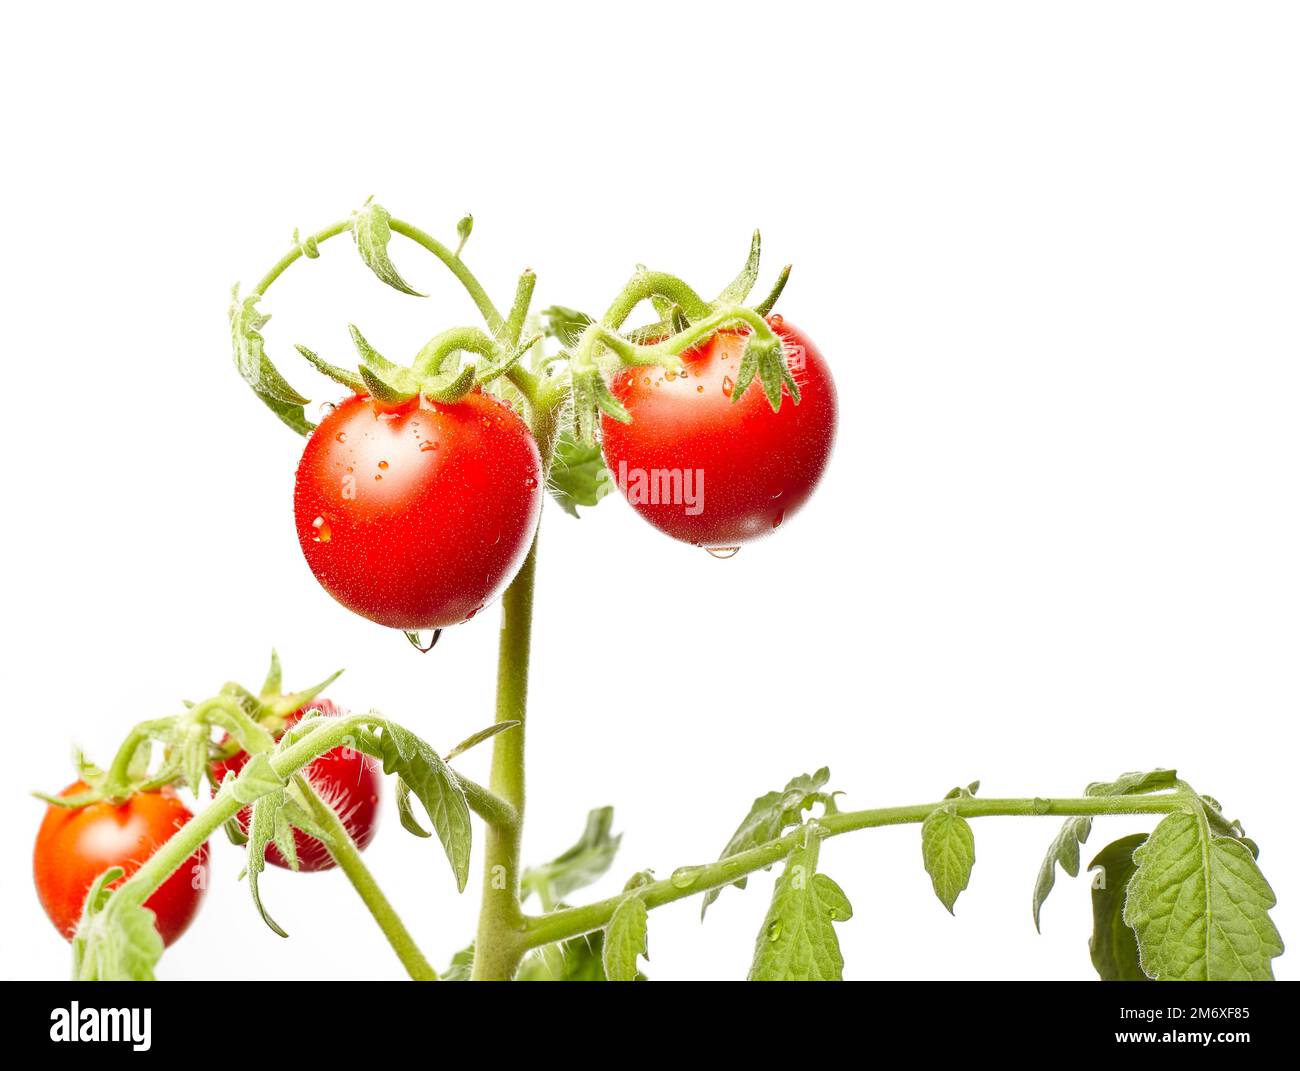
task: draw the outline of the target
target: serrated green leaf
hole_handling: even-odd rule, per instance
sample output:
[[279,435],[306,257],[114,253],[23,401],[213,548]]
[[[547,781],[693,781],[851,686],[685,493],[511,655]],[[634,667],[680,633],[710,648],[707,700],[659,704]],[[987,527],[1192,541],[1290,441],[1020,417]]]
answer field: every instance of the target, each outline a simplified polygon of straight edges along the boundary
[[1277,900],[1247,846],[1236,838],[1214,835],[1199,805],[1193,813],[1173,813],[1164,818],[1133,857],[1138,867],[1129,884],[1123,920],[1136,931],[1142,970],[1156,980],[1273,980],[1271,960],[1283,952],[1283,942],[1268,913]]
[[975,858],[973,832],[968,822],[956,812],[955,807],[951,805],[934,810],[922,823],[921,832],[923,859],[926,871],[930,875],[935,893],[944,906],[953,914],[955,900],[968,885]]
[[574,309],[556,305],[543,310],[541,314],[546,334],[559,340],[564,347],[575,346],[582,333],[594,320],[590,315]]
[[[516,976],[517,981],[593,982],[606,980],[602,959],[604,934],[601,930],[570,939],[558,944],[538,949],[525,959]],[[642,975],[636,980],[644,980]]]
[[578,506],[594,507],[614,488],[614,481],[604,463],[600,448],[597,444],[584,445],[579,443],[570,431],[565,431],[556,443],[548,484],[550,493],[564,511],[574,517],[579,517]]
[[1147,834],[1136,834],[1108,844],[1089,864],[1088,869],[1092,876],[1093,933],[1088,942],[1092,962],[1102,981],[1151,981],[1141,969],[1136,934],[1123,920],[1123,911],[1129,882],[1137,868],[1132,853],[1147,840]]
[[240,771],[233,784],[232,790],[235,797],[241,804],[249,804],[268,794],[282,789],[286,782],[273,768],[267,755],[262,752],[251,757]]
[[[1080,846],[1086,842],[1091,830],[1091,819],[1086,817],[1073,817],[1066,820],[1050,846],[1038,873],[1033,896],[1033,917],[1036,929],[1041,931],[1040,920],[1041,907],[1055,885],[1055,868],[1058,863],[1070,877],[1078,876],[1080,860]],[[1088,784],[1084,795],[1096,797],[1124,795],[1141,795],[1177,787],[1177,771],[1159,769],[1151,772],[1128,772],[1109,782],[1096,782]]]
[[124,877],[123,868],[113,867],[98,876],[88,892],[82,916],[73,939],[73,978],[82,981],[153,981],[154,969],[162,954],[165,944],[157,929],[154,911],[116,896],[107,887]]
[[271,319],[256,308],[261,296],[256,294],[241,298],[235,288],[229,313],[236,366],[244,380],[255,392],[290,405],[305,405],[309,400],[296,391],[283,377],[271,362],[265,352],[265,341],[260,330]]
[[426,742],[398,725],[387,723],[377,735],[384,772],[388,774],[396,773],[421,802],[445,851],[454,873],[459,891],[464,890],[468,877],[472,831],[469,808],[459,781],[442,759]]
[[548,863],[525,869],[521,880],[523,897],[536,892],[547,911],[577,889],[591,885],[609,870],[621,841],[621,835],[611,834],[614,812],[612,807],[601,807],[589,812],[583,835],[573,846]]
[[[720,860],[776,839],[786,827],[800,824],[803,813],[829,780],[829,768],[823,767],[811,775],[802,774],[790,780],[781,792],[770,792],[755,799],[750,810],[723,849]],[[702,920],[709,906],[720,896],[721,889],[711,889],[704,895],[701,911]],[[741,890],[747,886],[747,879],[743,878],[731,884]]]
[[352,232],[361,258],[380,280],[402,293],[419,297],[425,296],[408,285],[390,260],[387,247],[392,235],[390,224],[391,215],[378,204],[368,202],[364,207],[353,215]]
[[834,924],[852,917],[852,908],[845,894],[833,880],[817,871],[820,837],[810,827],[802,845],[792,851],[776,884],[771,905],[756,940],[754,959],[749,975],[750,981],[842,981],[843,961]]
[[645,902],[638,896],[632,895],[625,898],[615,910],[605,930],[602,955],[604,973],[608,981],[635,981],[638,973],[638,957],[643,956],[648,959],[647,932],[648,926],[648,912]]

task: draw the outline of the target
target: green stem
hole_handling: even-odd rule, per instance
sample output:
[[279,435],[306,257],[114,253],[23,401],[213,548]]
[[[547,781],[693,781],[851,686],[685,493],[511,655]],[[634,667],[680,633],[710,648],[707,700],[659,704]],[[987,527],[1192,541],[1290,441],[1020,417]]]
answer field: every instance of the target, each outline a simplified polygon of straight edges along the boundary
[[468,293],[488,325],[489,331],[494,335],[500,334],[504,325],[504,320],[481,284],[455,252],[420,228],[401,220],[390,218],[389,225],[391,230],[416,242],[432,253],[448,267]]
[[[1094,816],[1114,814],[1163,814],[1185,809],[1188,797],[1181,793],[1158,795],[1072,798],[1068,799],[963,799],[825,815],[816,821],[827,837],[862,829],[920,822],[940,807],[952,807],[957,814],[967,818],[994,816]],[[643,886],[636,891],[650,909],[727,885],[756,871],[770,867],[787,856],[805,833],[801,826],[782,837],[711,864],[678,872],[678,880],[668,879]],[[588,905],[526,918],[525,948],[530,949],[604,928],[625,896],[620,895]]]
[[600,323],[615,330],[620,327],[639,303],[652,298],[662,298],[679,306],[689,319],[694,320],[707,316],[712,310],[710,304],[696,293],[690,286],[680,279],[668,273],[646,271],[637,273],[610,306]]
[[526,707],[537,550],[536,535],[523,565],[503,596],[503,620],[499,644],[496,722],[517,721],[521,724],[494,739],[489,789],[514,809],[514,822],[487,827],[484,878],[472,978],[476,980],[508,980],[514,976],[524,951],[524,926],[520,895],[520,842],[524,816]]
[[373,917],[411,978],[417,981],[436,981],[438,977],[365,864],[348,830],[336,812],[323,801],[302,775],[295,777],[296,786],[322,831],[327,835],[322,841],[331,856],[347,877]]
[[317,232],[296,245],[273,266],[252,289],[251,295],[262,295],[279,277],[290,266],[304,255],[304,250],[309,243],[318,244],[351,229],[351,220],[344,220],[335,223]]

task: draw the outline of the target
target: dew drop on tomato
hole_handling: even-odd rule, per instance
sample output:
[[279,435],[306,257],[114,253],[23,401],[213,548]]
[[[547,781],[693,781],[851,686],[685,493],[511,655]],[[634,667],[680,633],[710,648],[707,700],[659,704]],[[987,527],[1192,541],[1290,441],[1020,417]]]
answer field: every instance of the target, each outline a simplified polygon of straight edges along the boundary
[[404,633],[411,645],[421,653],[427,653],[437,644],[442,632],[440,628],[430,630],[411,630]]
[[725,397],[731,397],[734,389],[734,383],[730,376],[724,376],[722,383],[722,391]]
[[322,543],[326,543],[330,541],[332,533],[331,528],[327,520],[322,516],[317,516],[312,523],[314,531],[313,538],[315,542]]

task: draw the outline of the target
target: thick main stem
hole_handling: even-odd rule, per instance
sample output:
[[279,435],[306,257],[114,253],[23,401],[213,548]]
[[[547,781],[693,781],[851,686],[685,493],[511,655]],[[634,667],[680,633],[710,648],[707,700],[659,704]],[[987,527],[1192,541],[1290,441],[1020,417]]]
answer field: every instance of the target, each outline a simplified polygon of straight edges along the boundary
[[523,565],[504,595],[499,646],[496,722],[518,721],[520,725],[495,737],[489,789],[514,808],[513,822],[491,824],[487,827],[483,890],[472,977],[476,980],[511,980],[524,953],[524,918],[520,901],[520,842],[524,815],[526,710],[537,549],[536,535]]

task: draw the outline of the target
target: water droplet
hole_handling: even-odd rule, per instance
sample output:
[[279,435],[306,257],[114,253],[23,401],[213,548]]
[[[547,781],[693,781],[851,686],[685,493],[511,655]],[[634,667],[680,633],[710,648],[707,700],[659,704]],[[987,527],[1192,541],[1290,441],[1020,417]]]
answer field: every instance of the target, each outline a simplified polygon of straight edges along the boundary
[[529,491],[537,487],[537,481],[534,477],[530,476],[525,479],[525,486]]
[[833,907],[828,910],[828,917],[833,921],[839,920],[839,914],[837,909]]
[[778,919],[770,924],[767,931],[767,935],[770,942],[776,942],[780,937],[782,930],[782,921]]
[[383,478],[382,474],[376,473],[374,477],[375,481],[381,481]]
[[682,889],[689,888],[695,884],[704,868],[703,866],[684,866],[674,870],[670,877],[670,882],[675,888]]
[[388,462],[385,460],[380,460],[378,463],[378,468],[381,470],[387,470],[389,466]]
[[468,615],[463,619],[466,623],[471,620],[483,609],[483,604],[471,610]]
[[339,443],[345,443],[347,439],[346,432],[339,432],[335,437]]
[[333,413],[336,409],[336,405],[331,402],[327,401],[320,404],[319,411],[322,416],[327,416]]
[[412,630],[404,632],[406,637],[413,647],[422,653],[427,653],[436,645],[442,633],[442,629],[434,629],[430,630]]
[[727,547],[712,547],[706,548],[709,554],[714,557],[720,559],[727,559],[735,556],[739,552],[740,546],[729,546]]
[[773,314],[768,321],[770,325],[774,330],[783,326],[783,316],[779,314]]
[[651,381],[649,376],[645,376],[647,377],[643,377],[642,384],[644,386],[649,386]]
[[663,376],[663,380],[669,382],[675,381],[677,377],[677,373],[672,370],[666,370]]
[[785,513],[785,510],[779,510],[773,519],[772,524],[772,528],[775,529],[779,528],[783,521]]
[[419,450],[422,452],[427,452],[436,451],[439,447],[439,443],[429,440],[425,440],[419,444]]
[[696,386],[696,388],[698,393],[703,393],[705,388],[702,384]]
[[730,376],[725,376],[722,382],[722,391],[725,397],[731,397],[734,389],[734,382]]
[[322,516],[317,516],[312,523],[313,528],[315,531],[313,538],[317,543],[326,543],[330,541],[332,533],[331,528],[327,520]]

